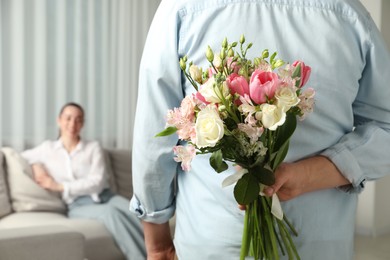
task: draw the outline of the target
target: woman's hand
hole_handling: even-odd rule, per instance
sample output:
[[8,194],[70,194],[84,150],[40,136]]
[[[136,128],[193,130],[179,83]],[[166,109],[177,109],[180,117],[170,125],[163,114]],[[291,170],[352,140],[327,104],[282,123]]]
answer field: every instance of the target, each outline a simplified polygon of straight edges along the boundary
[[63,186],[55,181],[49,174],[46,170],[42,164],[34,164],[32,165],[33,175],[34,181],[43,188],[49,190],[58,192],[62,192],[63,190]]

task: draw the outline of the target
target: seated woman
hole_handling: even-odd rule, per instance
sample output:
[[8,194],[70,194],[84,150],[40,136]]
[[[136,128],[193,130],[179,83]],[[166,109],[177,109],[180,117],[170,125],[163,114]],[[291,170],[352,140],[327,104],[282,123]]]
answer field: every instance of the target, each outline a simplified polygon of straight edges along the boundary
[[33,149],[24,151],[22,155],[32,165],[35,181],[43,188],[62,193],[62,197],[68,206],[68,217],[73,218],[87,218],[99,220],[104,223],[107,228],[112,234],[117,244],[127,258],[137,260],[146,258],[144,243],[143,232],[140,221],[128,211],[129,201],[123,197],[113,194],[108,187],[108,182],[105,173],[105,162],[102,147],[95,141],[85,141],[80,138],[80,132],[84,123],[84,109],[76,103],[67,103],[62,108],[57,120],[60,130],[60,135],[57,141],[46,141]]

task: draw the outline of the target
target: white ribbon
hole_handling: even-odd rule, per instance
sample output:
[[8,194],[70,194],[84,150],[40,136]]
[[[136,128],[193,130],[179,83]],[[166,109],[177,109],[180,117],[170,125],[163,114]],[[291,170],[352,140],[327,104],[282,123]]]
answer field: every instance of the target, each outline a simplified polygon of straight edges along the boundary
[[[276,193],[274,193],[272,197],[271,213],[277,218],[280,220],[284,219],[283,218],[283,212],[280,201]],[[248,169],[241,168],[240,170],[224,179],[222,183],[223,188],[231,185],[236,183],[244,174],[248,173]],[[263,192],[263,190],[266,186],[262,184],[260,184],[260,190],[259,195],[262,196],[266,196]]]
[[241,169],[234,173],[235,174],[230,175],[226,178],[223,180],[222,184],[222,188],[224,188],[231,185],[236,183],[244,174],[248,173],[248,170],[243,168],[241,168]]

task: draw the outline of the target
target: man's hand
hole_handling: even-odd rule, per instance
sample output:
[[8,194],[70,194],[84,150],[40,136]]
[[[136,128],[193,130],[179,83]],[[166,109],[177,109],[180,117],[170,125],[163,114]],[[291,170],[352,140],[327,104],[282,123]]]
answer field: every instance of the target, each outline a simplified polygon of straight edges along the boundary
[[147,260],[172,260],[176,259],[175,256],[175,249],[172,240],[170,232],[169,223],[159,224],[150,223],[143,221],[144,232],[145,238],[145,242],[147,253]]
[[284,201],[289,200],[308,192],[324,189],[334,188],[350,184],[350,182],[339,172],[337,168],[328,158],[321,156],[317,156],[292,163],[283,163],[275,170],[275,184],[272,185],[264,189],[264,193],[268,196],[272,196],[276,192],[280,200]]

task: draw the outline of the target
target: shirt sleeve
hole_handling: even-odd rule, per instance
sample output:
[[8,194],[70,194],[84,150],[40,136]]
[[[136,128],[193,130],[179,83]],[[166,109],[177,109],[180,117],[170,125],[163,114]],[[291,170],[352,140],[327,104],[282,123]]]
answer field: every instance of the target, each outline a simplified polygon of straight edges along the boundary
[[134,195],[130,204],[130,210],[147,222],[164,223],[174,214],[175,207],[174,198],[174,181],[178,164],[173,159],[172,149],[178,140],[176,135],[165,137],[155,137],[156,134],[164,129],[166,114],[169,110],[179,106],[184,94],[182,88],[178,52],[178,17],[173,7],[175,1],[163,1],[160,5],[154,18],[146,41],[140,67],[139,89],[134,132],[133,153],[132,161],[133,165],[133,181]]
[[367,50],[363,53],[365,60],[365,67],[362,73],[359,90],[353,105],[355,126],[354,131],[343,136],[339,142],[322,153],[323,155],[328,157],[338,168],[341,172],[353,185],[345,188],[347,192],[360,192],[364,187],[365,181],[375,180],[390,173],[390,161],[386,156],[390,142],[390,103],[387,98],[390,97],[390,75],[389,71],[390,63],[390,55],[386,45],[380,33],[371,19],[368,19],[369,37],[365,47],[361,48]]
[[26,150],[22,152],[21,151],[21,155],[31,166],[31,164],[42,163],[42,157],[45,151],[45,147],[46,143],[45,142],[31,149]]

